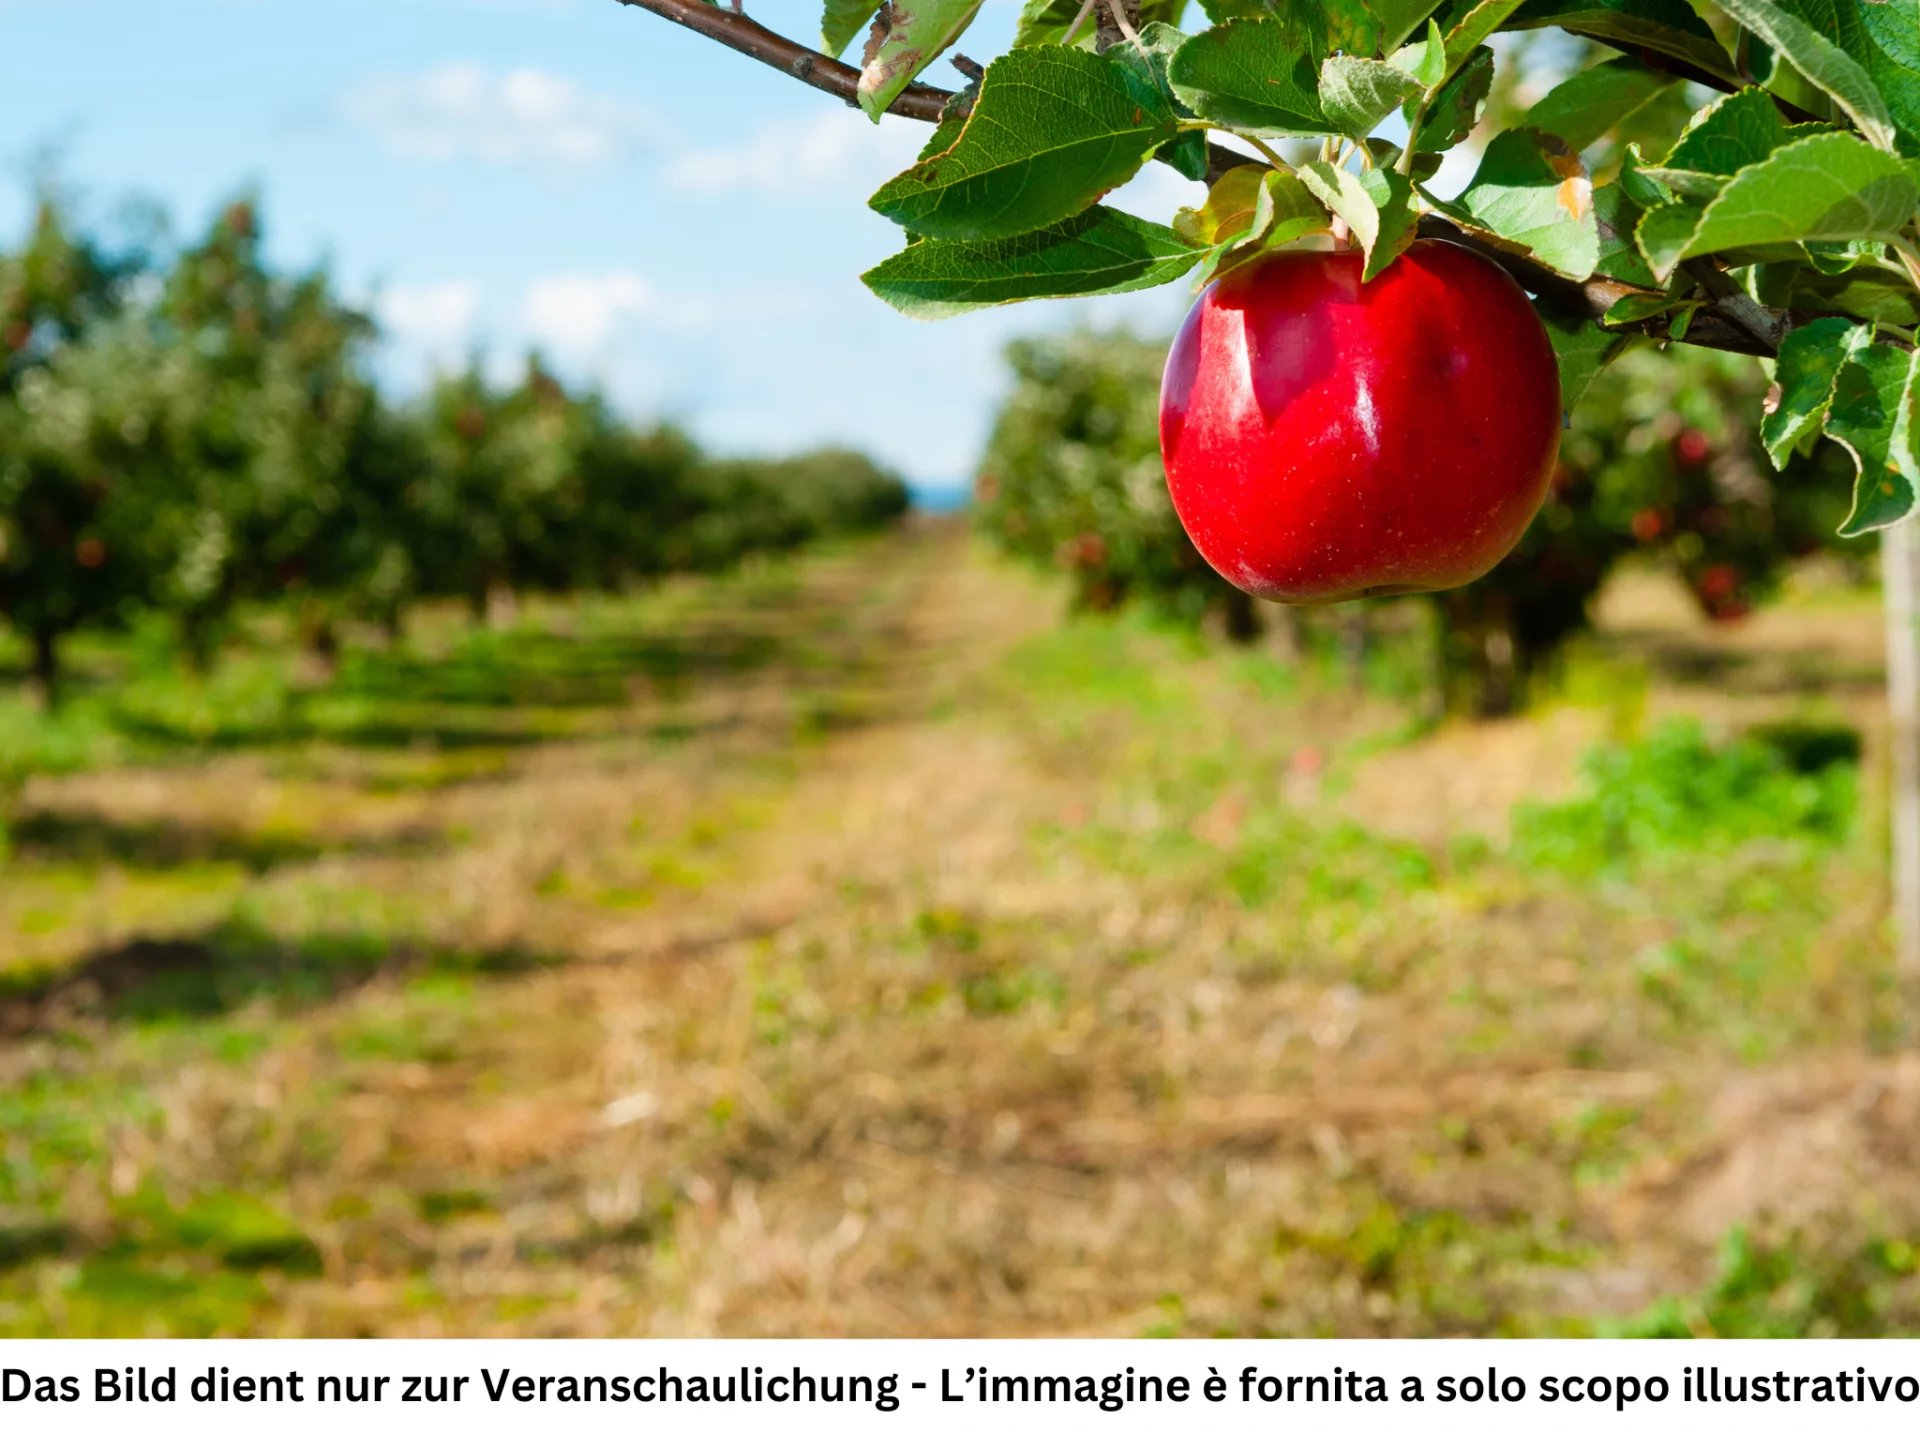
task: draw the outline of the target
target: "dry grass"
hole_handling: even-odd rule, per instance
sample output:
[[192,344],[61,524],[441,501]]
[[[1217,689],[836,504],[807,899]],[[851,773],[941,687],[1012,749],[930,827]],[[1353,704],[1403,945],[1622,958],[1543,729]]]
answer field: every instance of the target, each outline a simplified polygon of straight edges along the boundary
[[[1580,683],[1635,692],[1501,727],[1412,735],[1393,706],[1314,685],[1279,696],[1259,659],[1198,654],[1141,625],[1057,627],[1052,595],[937,529],[625,604],[536,610],[503,661],[510,701],[458,686],[278,740],[34,781],[0,897],[16,985],[0,1004],[0,1195],[0,1321],[59,1332],[848,1334],[1577,1331],[1696,1285],[1732,1224],[1865,1234],[1910,1228],[1912,1069],[1868,1056],[1891,1026],[1874,830],[1831,852],[1750,850],[1589,882],[1518,867],[1499,851],[1512,802],[1573,791],[1580,749],[1652,711],[1691,710],[1735,726],[1752,713],[1856,710],[1856,674],[1781,686],[1813,649],[1869,656],[1870,605],[1763,616],[1726,656],[1683,616],[1630,605]],[[440,682],[460,638],[429,630],[416,680]],[[1668,980],[1655,955],[1694,949],[1702,974]],[[388,741],[384,721],[440,733]]]

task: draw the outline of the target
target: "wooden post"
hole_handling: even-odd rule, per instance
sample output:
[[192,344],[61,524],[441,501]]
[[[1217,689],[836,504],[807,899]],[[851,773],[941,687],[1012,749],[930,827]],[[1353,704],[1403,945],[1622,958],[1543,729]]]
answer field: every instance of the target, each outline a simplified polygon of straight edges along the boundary
[[1920,990],[1920,538],[1912,522],[1884,531],[1882,545],[1882,575],[1887,644],[1887,675],[1890,794],[1892,841],[1891,864],[1897,969],[1902,984],[1910,994]]

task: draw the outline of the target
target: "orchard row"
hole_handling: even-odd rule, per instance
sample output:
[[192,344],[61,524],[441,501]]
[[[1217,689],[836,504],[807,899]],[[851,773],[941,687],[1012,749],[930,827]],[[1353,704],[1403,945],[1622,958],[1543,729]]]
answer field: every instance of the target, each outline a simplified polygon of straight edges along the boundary
[[817,536],[884,523],[906,508],[905,486],[858,454],[827,451],[776,461],[712,461],[674,427],[628,425],[597,395],[571,392],[534,357],[516,384],[493,384],[477,366],[438,377],[420,399],[400,405],[382,396],[369,371],[376,325],[342,301],[325,272],[279,273],[266,260],[254,204],[234,202],[194,244],[110,243],[79,229],[52,199],[41,202],[23,246],[0,254],[0,616],[30,648],[32,681],[48,697],[56,693],[64,638],[157,609],[177,622],[185,653],[202,666],[215,656],[223,627],[240,603],[294,600],[317,652],[332,652],[342,620],[374,621],[397,633],[409,605],[424,598],[457,597],[481,613],[519,590],[613,588],[669,572],[717,568],[751,552],[790,548]]

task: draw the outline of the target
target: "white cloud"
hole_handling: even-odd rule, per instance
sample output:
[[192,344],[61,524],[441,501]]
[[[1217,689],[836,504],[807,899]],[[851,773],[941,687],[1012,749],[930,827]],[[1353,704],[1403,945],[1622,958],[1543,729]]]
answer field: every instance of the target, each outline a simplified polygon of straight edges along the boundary
[[782,197],[804,192],[867,192],[915,160],[928,132],[924,126],[890,117],[876,127],[856,113],[826,105],[797,118],[789,117],[765,122],[740,144],[681,150],[667,166],[665,176],[668,185],[687,192],[710,193],[748,192],[756,195]]
[[529,67],[497,72],[469,62],[447,62],[410,76],[391,76],[367,82],[346,96],[341,110],[350,121],[374,134],[390,151],[405,158],[427,160],[476,159],[496,164],[532,163],[585,168],[605,164],[643,143],[650,129],[638,107],[618,98],[588,91],[562,76]]
[[662,306],[652,286],[632,271],[620,270],[602,274],[570,273],[538,277],[528,286],[523,313],[524,325],[535,342],[564,358],[592,358],[606,349],[623,321],[656,313]]
[[731,320],[748,326],[803,315],[815,307],[815,297],[804,291],[750,288],[719,293],[664,289],[628,268],[601,272],[563,271],[534,278],[527,287],[520,317],[528,338],[564,363],[603,363],[628,327],[638,324],[678,337],[712,333]]
[[472,342],[480,295],[471,283],[456,280],[415,285],[398,285],[382,291],[376,299],[376,311],[381,324],[394,338],[436,357],[455,357]]

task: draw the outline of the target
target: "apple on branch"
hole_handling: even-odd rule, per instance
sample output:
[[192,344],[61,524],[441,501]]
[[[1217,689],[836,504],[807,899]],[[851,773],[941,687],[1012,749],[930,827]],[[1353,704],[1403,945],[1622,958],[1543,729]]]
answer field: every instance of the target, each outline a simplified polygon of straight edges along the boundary
[[1280,252],[1231,271],[1205,291],[1187,317],[1171,349],[1161,396],[1161,442],[1172,502],[1196,548],[1225,579],[1255,596],[1285,603],[1320,603],[1456,587],[1482,576],[1513,548],[1546,497],[1562,426],[1561,389],[1552,345],[1523,290],[1496,265],[1454,244],[1423,239],[1366,283],[1358,250]]

